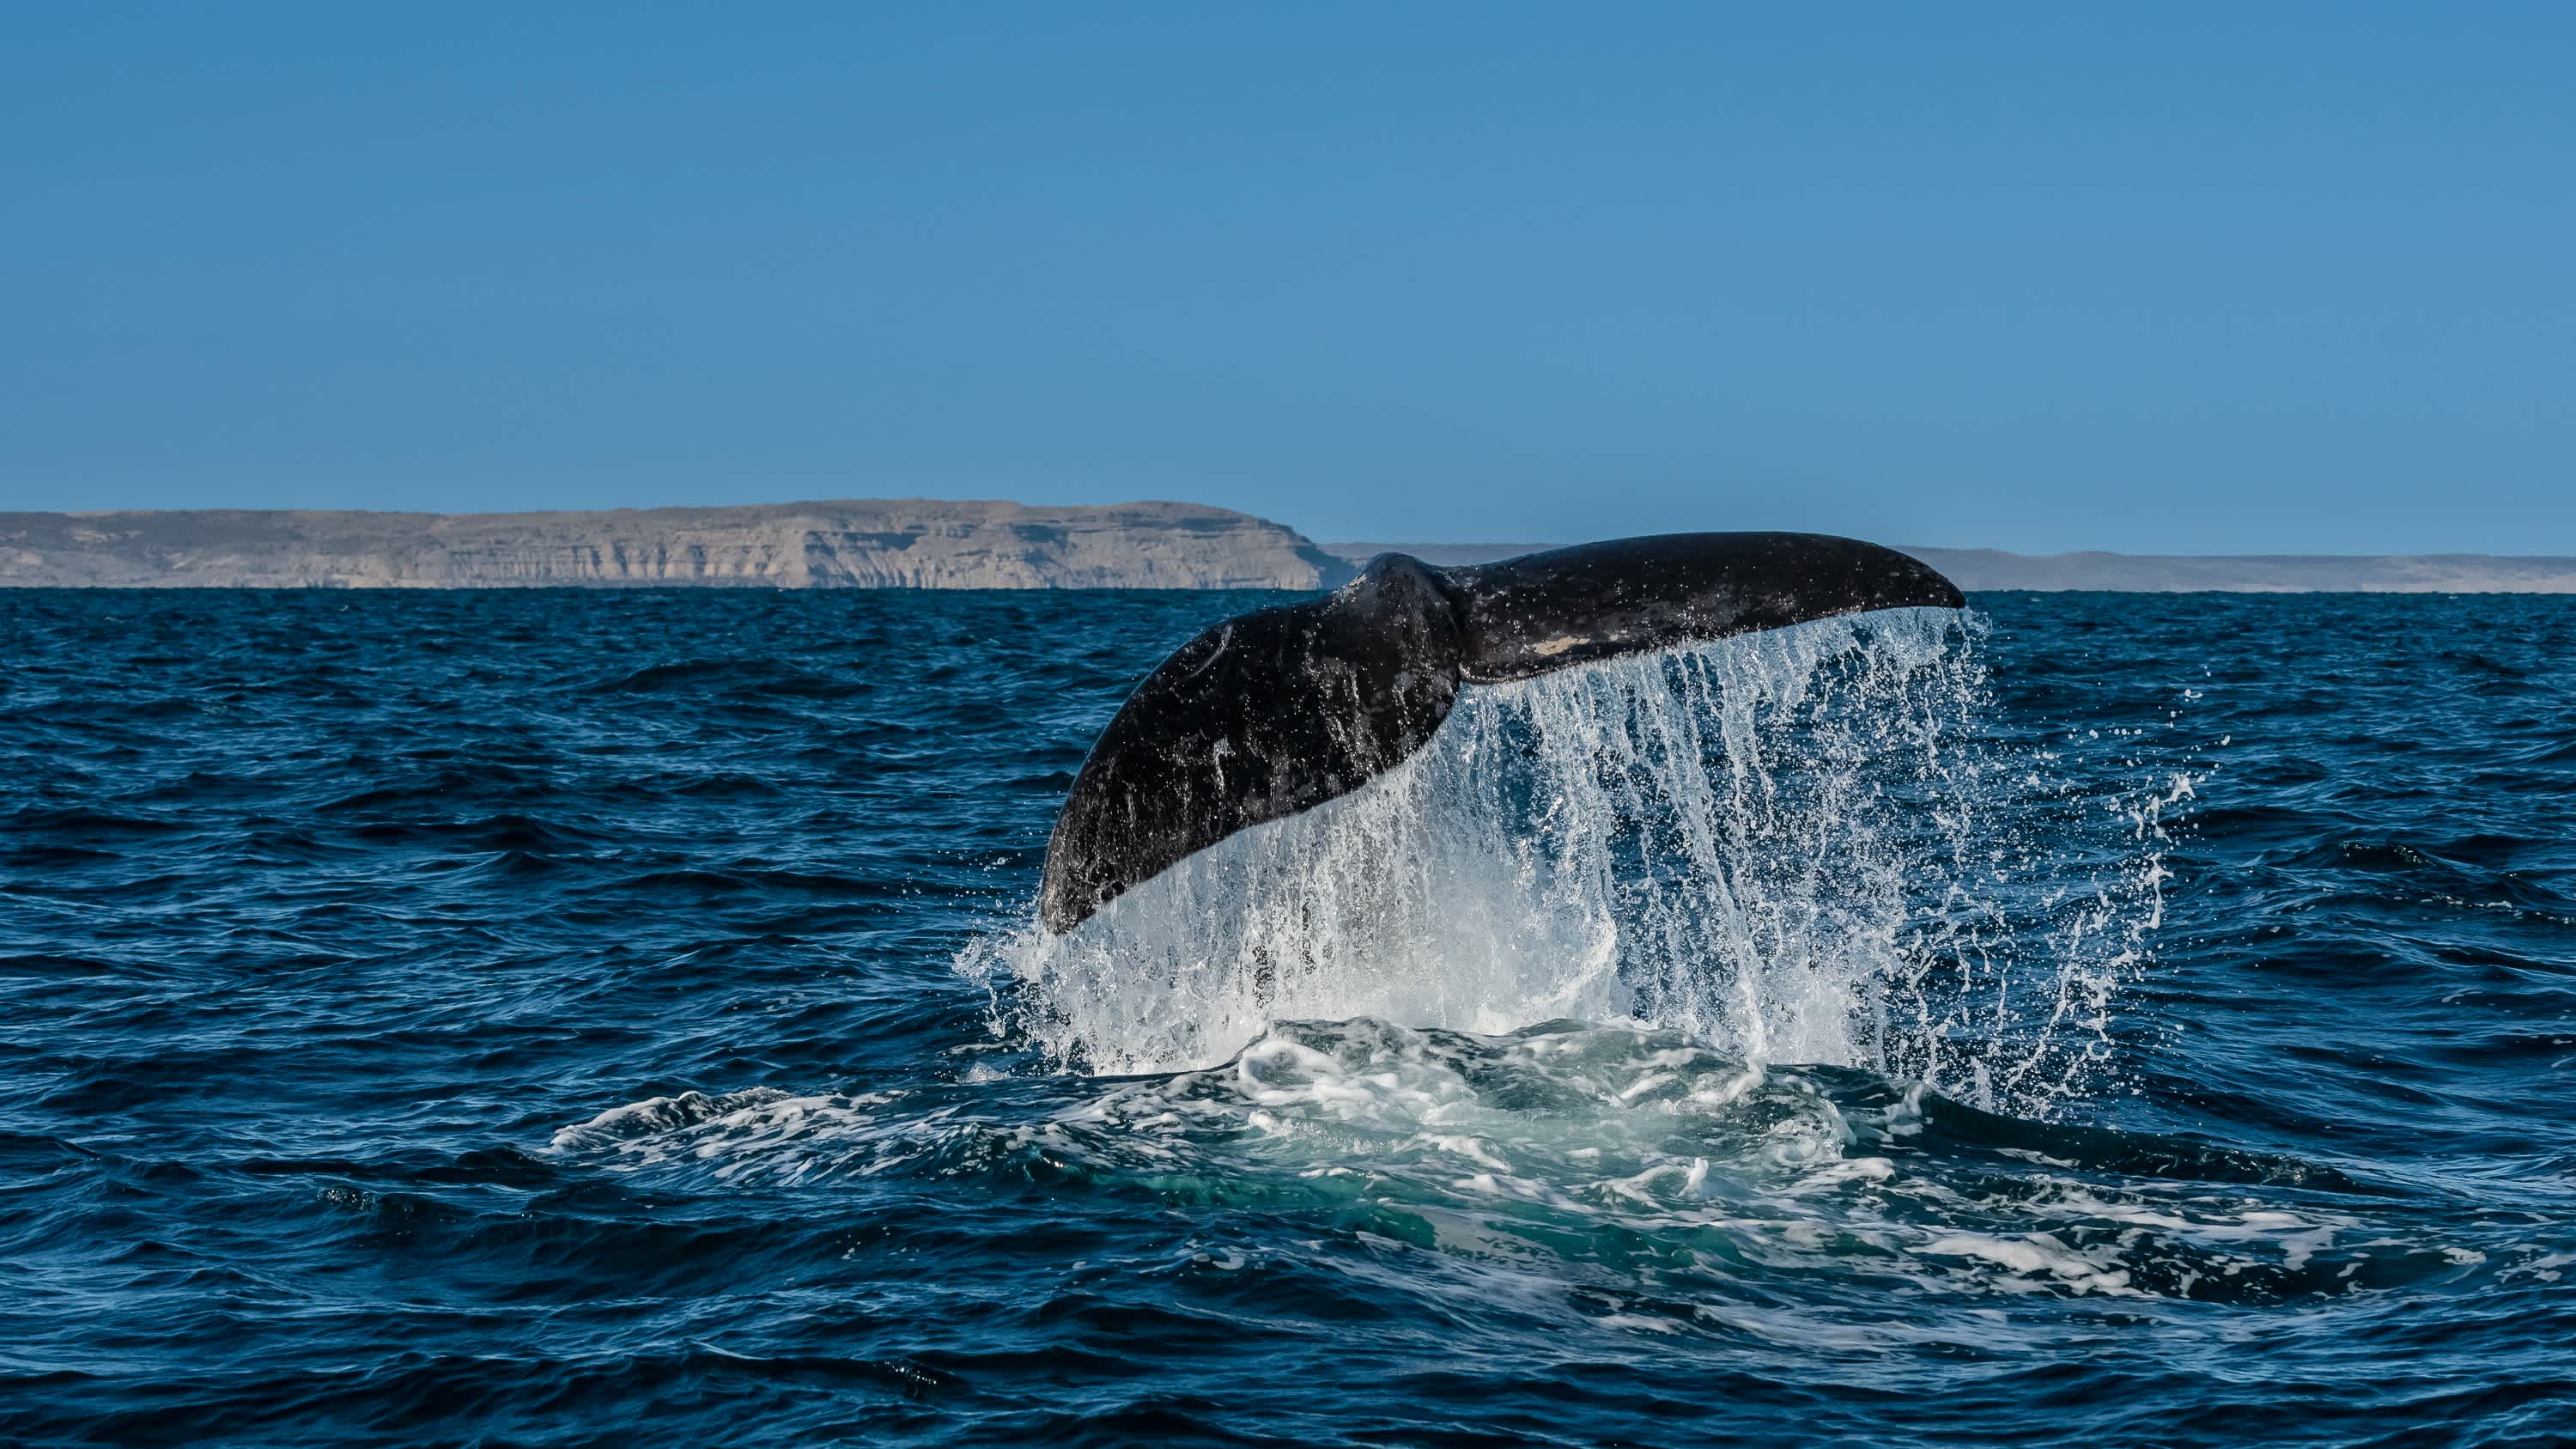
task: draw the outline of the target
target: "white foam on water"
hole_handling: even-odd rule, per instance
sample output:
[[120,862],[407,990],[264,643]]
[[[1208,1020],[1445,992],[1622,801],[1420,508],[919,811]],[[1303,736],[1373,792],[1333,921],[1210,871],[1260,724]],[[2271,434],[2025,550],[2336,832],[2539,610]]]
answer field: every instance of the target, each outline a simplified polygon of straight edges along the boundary
[[[2264,1298],[2344,1291],[2374,1273],[2479,1272],[2479,1250],[2393,1231],[2361,1200],[2330,1201],[2280,1186],[2133,1176],[2012,1146],[1963,1141],[1925,1153],[1927,1096],[1856,1072],[1744,1063],[1663,1027],[1559,1022],[1498,1036],[1419,1029],[1367,1018],[1280,1023],[1231,1061],[1198,1071],[1117,1078],[938,1086],[883,1095],[797,1097],[773,1089],[654,1098],[556,1133],[552,1151],[569,1161],[679,1189],[832,1190],[833,1181],[893,1175],[1125,1184],[1186,1204],[1249,1202],[1321,1235],[1303,1243],[1232,1238],[1194,1248],[1193,1262],[1220,1269],[1251,1252],[1345,1272],[1380,1272],[1405,1291],[1459,1291],[1594,1305],[1593,1322],[1616,1329],[1630,1310],[1652,1305],[1662,1332],[1687,1319],[1788,1341],[1804,1334],[1930,1334],[1934,1327],[1896,1299],[2021,1297]],[[1762,1306],[1789,1283],[1812,1283],[1844,1306],[1821,1318]],[[2535,1246],[2509,1254],[2503,1270],[2552,1281],[2567,1260]],[[1401,1266],[1400,1255],[1428,1250],[1446,1267]],[[1325,1238],[1371,1249],[1367,1261],[1330,1251]]]
[[[604,1161],[621,1171],[644,1170],[675,1162],[706,1163],[719,1181],[747,1173],[788,1181],[797,1180],[818,1165],[839,1166],[870,1150],[879,1108],[893,1099],[884,1095],[797,1096],[772,1088],[755,1088],[716,1096],[691,1091],[610,1109],[583,1123],[563,1127],[552,1136],[550,1151]],[[918,1123],[905,1123],[902,1130],[914,1131]]]
[[1950,611],[1903,610],[1831,620],[1466,690],[1423,752],[1349,796],[1234,836],[1143,883],[1061,938],[1031,927],[979,940],[959,965],[1010,985],[999,1021],[1067,1068],[1113,1073],[1182,1070],[1228,1060],[1278,1020],[1367,1018],[1493,1034],[1559,1018],[1668,1026],[1741,1060],[1865,1066],[1992,1105],[2043,1113],[2101,1061],[2112,991],[2142,965],[2162,882],[2162,786],[2122,802],[2128,842],[2088,862],[2035,840],[2034,808],[2076,814],[2032,753],[1986,735],[1987,688],[1972,625]]

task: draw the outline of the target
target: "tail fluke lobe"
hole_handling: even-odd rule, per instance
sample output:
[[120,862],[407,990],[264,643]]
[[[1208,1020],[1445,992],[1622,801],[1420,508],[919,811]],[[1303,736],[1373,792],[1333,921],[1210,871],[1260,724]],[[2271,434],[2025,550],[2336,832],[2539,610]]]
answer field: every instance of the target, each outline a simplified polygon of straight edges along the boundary
[[1489,565],[1445,571],[1462,600],[1468,682],[1495,682],[1526,678],[1570,665],[1725,637],[1843,614],[1898,607],[1963,607],[1960,591],[1930,566],[1900,552],[1856,540],[1796,533],[1697,533],[1613,540],[1538,553]]
[[1128,889],[1195,851],[1253,825],[1294,814],[1351,791],[1419,750],[1446,716],[1459,683],[1460,629],[1456,605],[1439,573],[1406,556],[1387,554],[1342,588],[1314,600],[1253,612],[1217,625],[1185,644],[1137,687],[1093,746],[1062,808],[1049,847],[1040,902],[1043,926],[1061,934]]
[[1051,932],[1069,931],[1126,890],[1229,835],[1343,796],[1419,751],[1447,716],[1461,683],[1516,680],[1577,664],[1871,609],[1962,606],[1958,589],[1921,562],[1872,544],[1812,534],[1713,533],[1658,536],[1576,546],[1471,568],[1437,570],[1402,554],[1383,555],[1333,594],[1224,621],[1184,645],[1139,685],[1095,743],[1062,808],[1049,847],[1040,902],[1041,923]]

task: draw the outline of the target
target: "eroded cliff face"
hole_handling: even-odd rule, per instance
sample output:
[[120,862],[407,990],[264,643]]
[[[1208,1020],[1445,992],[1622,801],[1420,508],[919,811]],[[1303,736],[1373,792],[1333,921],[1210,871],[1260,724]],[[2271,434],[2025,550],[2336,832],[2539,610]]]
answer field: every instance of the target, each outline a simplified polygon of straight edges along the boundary
[[1227,510],[1167,501],[1053,509],[987,501],[865,500],[749,506],[510,514],[419,514],[342,511],[179,511],[0,514],[0,586],[401,587],[672,586],[1006,588],[1319,588],[1348,577],[1349,567],[1285,526]]

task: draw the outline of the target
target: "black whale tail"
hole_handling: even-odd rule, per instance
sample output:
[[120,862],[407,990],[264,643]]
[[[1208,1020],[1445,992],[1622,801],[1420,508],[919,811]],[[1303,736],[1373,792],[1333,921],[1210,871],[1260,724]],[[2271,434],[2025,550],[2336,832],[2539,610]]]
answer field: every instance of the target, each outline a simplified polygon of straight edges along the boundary
[[1243,615],[1215,626],[1181,647],[1137,687],[1094,745],[1062,808],[1049,846],[1040,901],[1041,924],[1052,933],[1067,932],[1129,888],[1231,834],[1343,796],[1417,752],[1443,721],[1462,683],[1511,681],[1578,664],[1856,612],[1903,607],[1962,607],[1961,592],[1934,569],[1902,553],[1850,539],[1791,533],[1698,533],[1617,540],[1543,552],[1483,566],[1437,570],[1403,554],[1381,555],[1344,587],[1316,599]]

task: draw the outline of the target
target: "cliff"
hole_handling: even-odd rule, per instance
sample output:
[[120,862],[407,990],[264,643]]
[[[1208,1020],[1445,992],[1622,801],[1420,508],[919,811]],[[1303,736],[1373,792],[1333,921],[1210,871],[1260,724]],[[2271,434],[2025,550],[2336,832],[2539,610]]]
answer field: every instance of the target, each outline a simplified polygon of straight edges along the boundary
[[[1375,552],[1399,549],[1438,565],[1482,562],[1548,547],[1544,544],[1315,544],[1290,528],[1248,515],[1189,503],[1144,502],[1092,507],[1035,507],[998,501],[852,500],[827,502],[584,512],[463,514],[239,510],[0,514],[0,587],[380,587],[717,586],[786,587],[1315,589],[1338,583]],[[2294,592],[2576,593],[2576,558],[2419,555],[2152,556],[2097,553],[2027,556],[1995,550],[1909,549],[1969,590],[2042,590]]]
[[1240,513],[1171,501],[1051,509],[990,501],[868,500],[593,512],[459,514],[239,510],[0,514],[0,586],[411,587],[676,586],[1007,588],[1318,588],[1348,576],[1347,567],[1289,528]]

